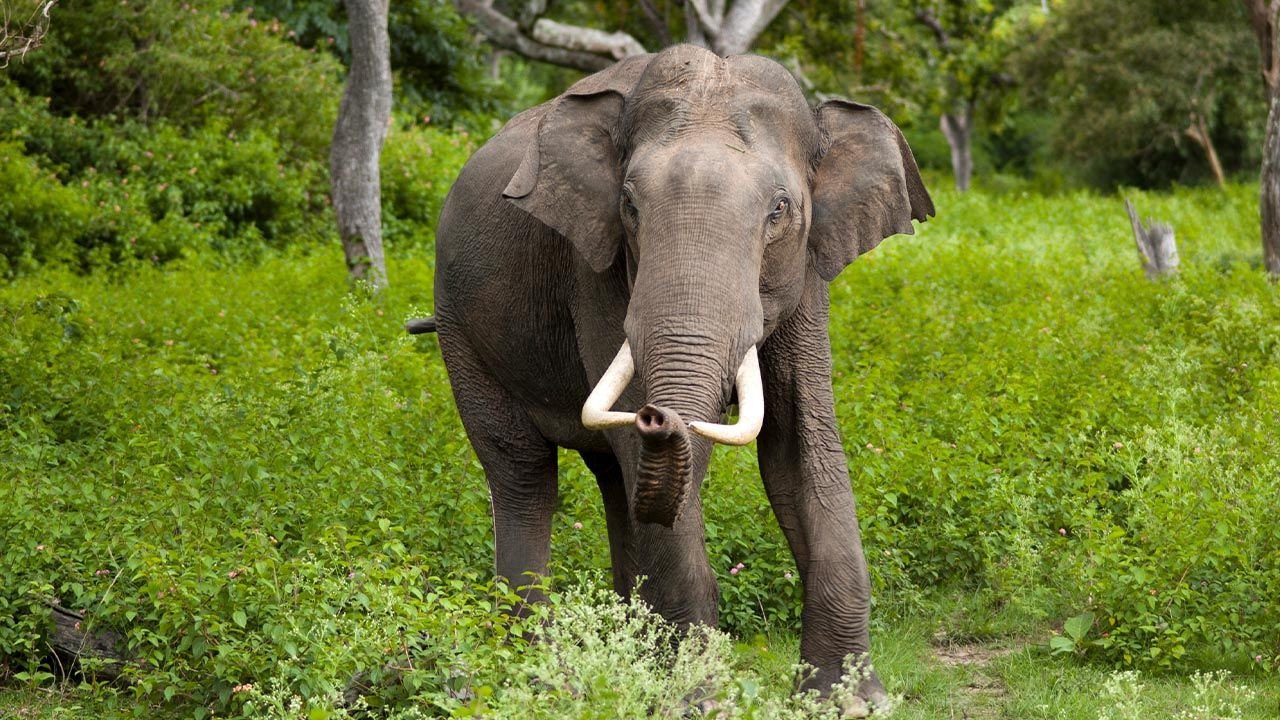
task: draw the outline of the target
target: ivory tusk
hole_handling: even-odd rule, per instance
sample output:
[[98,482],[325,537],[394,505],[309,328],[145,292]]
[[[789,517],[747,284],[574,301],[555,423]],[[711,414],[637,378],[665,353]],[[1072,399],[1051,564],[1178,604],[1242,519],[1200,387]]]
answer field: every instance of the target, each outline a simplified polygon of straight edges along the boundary
[[581,414],[581,421],[584,427],[591,430],[603,430],[635,424],[636,414],[631,412],[615,412],[610,409],[622,394],[634,375],[634,363],[628,341],[624,341],[618,353],[590,394],[583,406]]
[[757,437],[762,427],[764,416],[764,403],[762,381],[760,373],[757,350],[753,345],[745,355],[736,375],[735,384],[737,391],[739,410],[738,421],[731,425],[694,421],[689,423],[688,428],[697,434],[718,443],[739,446],[748,444]]

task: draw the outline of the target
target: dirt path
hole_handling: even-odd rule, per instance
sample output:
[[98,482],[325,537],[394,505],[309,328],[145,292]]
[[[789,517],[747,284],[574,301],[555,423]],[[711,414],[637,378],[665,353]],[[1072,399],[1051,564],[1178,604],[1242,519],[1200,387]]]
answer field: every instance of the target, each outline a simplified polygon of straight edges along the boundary
[[943,636],[934,638],[932,655],[934,660],[942,666],[954,669],[968,678],[967,682],[957,688],[953,700],[951,717],[960,720],[994,718],[1000,717],[1008,689],[1001,679],[984,672],[987,666],[992,660],[1014,653],[1020,645],[1016,644],[953,643]]

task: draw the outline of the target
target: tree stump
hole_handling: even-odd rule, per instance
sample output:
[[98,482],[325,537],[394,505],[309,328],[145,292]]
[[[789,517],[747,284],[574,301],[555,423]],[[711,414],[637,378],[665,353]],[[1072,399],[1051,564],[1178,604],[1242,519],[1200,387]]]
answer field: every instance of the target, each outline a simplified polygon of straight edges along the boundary
[[1147,219],[1147,226],[1142,224],[1132,203],[1126,198],[1125,205],[1130,220],[1138,250],[1143,260],[1143,267],[1149,280],[1177,273],[1179,259],[1174,231],[1171,225]]

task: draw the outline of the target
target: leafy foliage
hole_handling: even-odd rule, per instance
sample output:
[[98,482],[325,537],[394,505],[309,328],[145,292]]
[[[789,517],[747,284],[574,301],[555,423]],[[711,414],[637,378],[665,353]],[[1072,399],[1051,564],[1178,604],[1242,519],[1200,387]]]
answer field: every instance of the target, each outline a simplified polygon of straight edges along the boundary
[[[0,288],[0,488],[0,650],[14,673],[40,678],[48,601],[86,612],[91,627],[119,628],[138,661],[127,672],[140,694],[176,709],[237,713],[255,689],[275,701],[325,707],[358,675],[373,689],[368,701],[435,714],[502,702],[517,655],[530,672],[551,659],[523,651],[524,624],[502,616],[507,591],[492,585],[487,492],[454,410],[434,340],[403,337],[399,320],[430,308],[430,263],[410,248],[430,246],[429,232],[406,211],[402,237],[424,236],[392,259],[393,286],[379,303],[344,293],[340,259],[286,248],[247,265],[202,250],[177,263],[81,277],[50,266]],[[1177,226],[1183,239],[1183,276],[1161,284],[1143,280],[1115,201],[1091,196],[938,195],[948,213],[914,239],[893,240],[852,267],[833,287],[835,388],[875,586],[877,623],[919,613],[938,588],[962,588],[1046,623],[1092,613],[1095,623],[1067,630],[1080,656],[1144,668],[1227,666],[1264,671],[1277,667],[1277,552],[1274,415],[1280,389],[1280,346],[1258,328],[1280,320],[1273,288],[1242,257],[1244,218],[1251,214],[1252,187],[1143,198],[1138,203]],[[720,582],[722,625],[742,637],[795,630],[802,592],[786,544],[772,519],[749,451],[719,451],[704,489],[709,553]],[[583,571],[607,568],[607,538],[594,482],[579,462],[565,455],[553,542],[553,591]],[[387,168],[408,168],[407,190],[446,170],[413,165],[425,144],[441,164],[461,162],[466,138],[404,132]],[[393,207],[437,204],[439,195],[403,196]],[[550,696],[551,708],[579,701],[571,694]]]
[[57,23],[36,61],[16,64],[7,70],[8,79],[33,97],[47,98],[50,111],[57,116],[130,118],[145,122],[161,119],[183,128],[198,127],[216,119],[234,131],[268,128],[292,157],[316,157],[326,149],[340,94],[335,63],[325,55],[305,52],[285,41],[280,23],[259,23],[246,13],[232,13],[218,0],[132,2],[115,0],[90,0],[58,8]]
[[1257,87],[1257,49],[1239,2],[1217,0],[1171,3],[1149,1],[1077,0],[1057,4],[1034,42],[1027,42],[1017,58],[1021,74],[1027,78],[1027,98],[1053,110],[1058,122],[1052,139],[1060,151],[1085,167],[1085,177],[1098,185],[1138,184],[1147,186],[1203,179],[1208,174],[1204,154],[1185,134],[1190,124],[1203,119],[1228,171],[1256,171],[1261,151],[1261,128],[1266,109]]
[[918,243],[895,242],[854,266],[832,300],[850,313],[835,338],[840,409],[870,556],[874,574],[901,568],[910,584],[925,587],[981,577],[984,586],[1036,612],[1066,618],[1091,610],[1098,620],[1089,652],[1134,665],[1172,666],[1210,655],[1244,665],[1274,663],[1276,605],[1262,599],[1277,575],[1264,559],[1277,551],[1277,533],[1258,513],[1276,501],[1274,440],[1259,431],[1274,421],[1279,346],[1258,329],[1277,322],[1275,294],[1262,275],[1240,262],[1240,249],[1252,244],[1245,229],[1253,208],[1252,188],[1241,187],[1224,196],[1204,195],[1198,209],[1184,196],[1141,200],[1179,229],[1185,263],[1181,278],[1169,283],[1142,283],[1117,203],[1080,195],[1049,203],[1029,197],[939,198],[938,206],[950,209],[943,223],[926,225]]
[[[483,45],[475,40],[468,25],[448,0],[419,0],[414,2],[391,2],[388,26],[392,68],[396,83],[395,101],[400,112],[421,117],[426,116],[447,127],[458,123],[485,130],[489,116],[510,111],[503,85],[488,78]],[[287,37],[302,47],[333,54],[345,65],[351,64],[343,3],[326,0],[243,0],[235,4],[268,24],[283,23]]]
[[279,141],[261,129],[236,131],[220,118],[186,131],[170,124],[86,122],[75,116],[58,117],[49,112],[45,103],[0,85],[0,135],[8,139],[0,147],[0,162],[11,170],[0,183],[0,218],[7,220],[8,231],[0,239],[0,276],[30,272],[43,263],[67,263],[84,270],[135,262],[163,263],[202,249],[216,249],[232,257],[251,257],[271,248],[328,234],[326,174],[321,163],[291,160]]
[[[125,673],[146,714],[340,717],[357,711],[342,696],[356,678],[371,712],[405,716],[541,710],[571,714],[588,698],[606,696],[623,706],[680,710],[662,668],[698,664],[725,715],[775,717],[802,701],[767,697],[727,658],[725,637],[713,633],[675,650],[662,623],[593,594],[566,594],[545,625],[515,616],[511,591],[492,581],[487,492],[454,411],[435,340],[403,337],[399,322],[431,308],[431,228],[450,182],[477,142],[471,135],[401,115],[383,152],[383,198],[394,285],[376,302],[343,286],[341,260],[314,251],[330,231],[324,158],[338,93],[337,62],[256,10],[231,13],[215,2],[119,5],[97,0],[68,7],[40,62],[16,67],[0,85],[0,459],[0,677],[39,686],[56,670],[45,653],[50,602],[85,612],[88,627],[120,630],[133,660]],[[1047,199],[1014,186],[1009,193],[937,194],[942,217],[864,257],[833,286],[834,385],[875,588],[875,623],[916,616],[951,589],[1018,611],[1033,627],[1062,626],[1052,645],[1071,657],[1154,670],[1220,666],[1267,675],[1280,666],[1277,498],[1280,344],[1264,330],[1280,322],[1275,290],[1255,268],[1256,185],[1138,197],[1140,207],[1179,229],[1183,274],[1157,284],[1142,279],[1117,201],[1080,192]],[[704,489],[708,551],[720,584],[722,626],[744,639],[796,630],[803,592],[792,558],[767,506],[751,451],[718,451]],[[563,455],[550,591],[554,594],[607,566],[607,537],[594,482],[575,456]],[[827,18],[833,39],[850,5],[794,3],[771,46],[801,49],[798,18]],[[410,10],[441,33],[419,41],[444,44],[461,37],[445,5],[417,3]],[[1205,711],[1231,716],[1229,687],[1205,681]],[[316,3],[276,3],[280,13],[299,12],[327,39]],[[811,73],[818,91],[850,81],[838,70]],[[885,77],[933,82],[926,61]],[[868,47],[863,84],[893,56]],[[511,91],[530,98],[548,89],[524,75]],[[872,16],[869,45],[895,31]],[[927,102],[898,107],[923,127]],[[1219,133],[1241,133],[1221,104]],[[441,50],[449,63],[470,56],[462,46]],[[476,88],[449,66],[462,94]]]
[[134,262],[165,262],[209,247],[233,256],[251,256],[269,248],[325,236],[330,225],[327,212],[327,149],[339,91],[335,62],[284,42],[281,25],[255,22],[248,14],[232,14],[217,2],[131,4],[98,0],[59,10],[57,28],[36,60],[11,67],[0,83],[0,161],[7,169],[0,198],[0,217],[10,222],[0,240],[0,275],[13,276],[48,262],[70,263],[84,269]]
[[[141,263],[161,264],[212,249],[229,259],[254,257],[290,244],[313,244],[334,234],[328,196],[327,149],[289,147],[272,124],[238,129],[221,116],[189,128],[162,119],[144,123],[138,119],[63,117],[51,111],[52,101],[29,95],[13,84],[0,84],[0,221],[8,228],[0,237],[0,277],[30,273],[45,264],[63,264],[83,270]],[[468,133],[447,133],[429,124],[410,121],[393,127],[384,147],[383,211],[390,246],[425,243],[453,177],[476,145]],[[315,117],[285,119],[316,127]]]

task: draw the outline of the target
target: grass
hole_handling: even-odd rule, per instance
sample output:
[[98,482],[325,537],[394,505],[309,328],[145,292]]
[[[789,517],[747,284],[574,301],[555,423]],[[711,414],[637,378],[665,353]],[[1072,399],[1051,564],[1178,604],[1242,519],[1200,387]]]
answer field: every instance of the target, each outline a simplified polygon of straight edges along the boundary
[[[431,308],[431,261],[422,248],[391,247],[391,290],[377,302],[346,287],[341,259],[333,248],[289,250],[246,265],[202,255],[176,264],[78,275],[51,268],[0,287],[0,593],[0,717],[283,717],[294,694],[316,718],[336,712],[325,703],[357,671],[378,675],[375,699],[397,713],[465,716],[481,697],[499,711],[514,673],[552,672],[503,612],[510,595],[491,582],[491,540],[484,480],[457,421],[435,340],[404,337],[400,323]],[[875,588],[875,659],[891,691],[905,696],[896,717],[1176,718],[1223,699],[1240,705],[1186,717],[1274,717],[1280,654],[1277,551],[1280,379],[1280,298],[1256,268],[1255,187],[1138,196],[1138,208],[1177,227],[1185,266],[1179,278],[1154,284],[1143,279],[1119,200],[1083,194],[1060,197],[937,193],[943,214],[913,238],[895,238],[847,270],[833,287],[834,385]],[[715,686],[739,701],[748,688],[781,707],[791,688],[801,596],[792,561],[762,494],[751,450],[717,452],[704,494],[709,552],[720,582],[722,625],[738,639]],[[66,685],[45,660],[43,613],[52,599],[87,612],[91,624],[125,629],[139,661],[125,689]],[[608,547],[595,485],[575,456],[564,453],[553,539],[554,587],[600,584]],[[1066,655],[1049,655],[1049,637],[1084,614],[1096,619]],[[639,678],[617,687],[626,703],[661,689]],[[548,707],[572,707],[579,697],[553,693],[536,696]],[[273,693],[246,710],[244,685]],[[399,680],[378,672],[402,661],[413,663]],[[1235,674],[1223,681],[1193,675],[1224,668]]]

